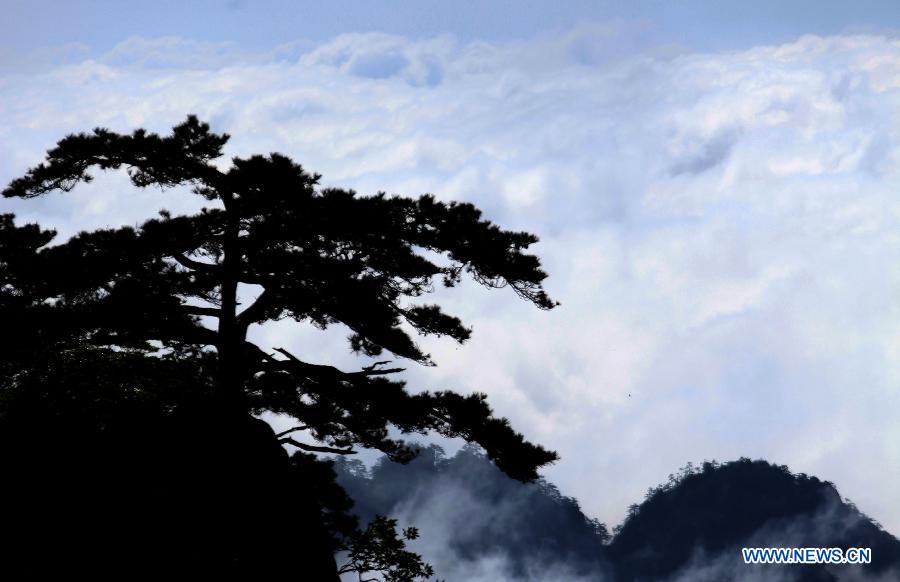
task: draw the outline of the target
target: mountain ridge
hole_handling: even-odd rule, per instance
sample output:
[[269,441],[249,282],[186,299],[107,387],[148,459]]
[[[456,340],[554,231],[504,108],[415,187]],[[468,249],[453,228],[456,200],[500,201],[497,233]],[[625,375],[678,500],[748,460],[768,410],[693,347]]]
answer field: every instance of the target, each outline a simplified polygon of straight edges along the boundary
[[[439,446],[423,446],[419,457],[406,466],[380,459],[369,469],[359,461],[340,459],[335,464],[338,481],[356,502],[355,511],[364,522],[378,514],[394,515],[422,530],[422,540],[411,547],[434,564],[439,578],[448,580],[564,580],[616,582],[728,580],[802,582],[900,579],[900,541],[842,497],[833,484],[813,476],[792,473],[786,466],[745,458],[722,463],[712,461],[687,466],[663,484],[650,489],[641,503],[632,505],[624,522],[611,532],[606,525],[585,515],[576,501],[544,479],[526,485],[502,475],[475,447],[467,446],[449,458]],[[744,547],[872,547],[871,565],[746,565],[739,550]]]

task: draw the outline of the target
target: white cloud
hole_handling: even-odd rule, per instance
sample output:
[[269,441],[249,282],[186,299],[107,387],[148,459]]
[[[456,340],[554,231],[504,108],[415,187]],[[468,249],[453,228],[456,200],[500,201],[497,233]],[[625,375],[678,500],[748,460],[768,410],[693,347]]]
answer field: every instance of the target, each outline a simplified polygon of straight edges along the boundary
[[[0,78],[0,180],[20,174],[63,134],[102,125],[126,132],[139,125],[162,132],[192,111],[234,137],[228,152],[237,155],[280,150],[320,173],[329,184],[474,201],[499,223],[540,233],[550,290],[564,305],[549,313],[537,312],[503,292],[479,292],[470,284],[441,300],[476,328],[469,346],[427,342],[440,368],[410,371],[413,385],[487,391],[495,407],[527,435],[560,451],[564,459],[547,473],[566,494],[574,494],[589,512],[614,523],[644,491],[690,460],[759,456],[832,481],[864,510],[898,534],[900,518],[895,491],[900,482],[898,338],[900,334],[900,210],[896,190],[900,157],[900,45],[877,36],[805,37],[788,45],[717,54],[637,53],[614,48],[638,34],[623,25],[606,25],[511,44],[460,43],[449,37],[412,41],[380,34],[342,36],[319,46],[301,44],[264,54],[233,56],[230,46],[195,46],[196,61],[174,59],[172,46],[194,46],[171,39],[129,42],[103,58]],[[182,211],[201,205],[181,193],[134,192],[112,177],[66,197],[1,204],[63,231],[138,220],[163,206]],[[329,357],[312,335],[275,327],[259,336]],[[349,357],[335,340],[340,361]]]

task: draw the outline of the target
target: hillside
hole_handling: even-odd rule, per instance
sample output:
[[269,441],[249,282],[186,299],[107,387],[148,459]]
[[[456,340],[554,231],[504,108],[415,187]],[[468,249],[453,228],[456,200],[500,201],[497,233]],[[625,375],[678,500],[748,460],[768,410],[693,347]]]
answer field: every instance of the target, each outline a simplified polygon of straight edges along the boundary
[[[831,483],[762,461],[745,459],[722,464],[706,463],[696,468],[689,465],[667,483],[649,491],[644,501],[631,507],[627,518],[610,537],[606,526],[584,515],[577,502],[546,481],[525,484],[509,479],[473,448],[465,448],[450,458],[439,447],[431,446],[406,467],[381,458],[370,470],[358,461],[339,460],[336,466],[339,481],[356,502],[356,511],[364,521],[377,514],[393,515],[420,528],[423,537],[411,546],[434,565],[440,578],[452,581],[523,580],[673,581],[773,580],[792,582],[851,580],[889,580],[900,563],[900,542],[842,498]],[[740,547],[872,547],[873,563],[866,566],[749,566],[744,564]]]

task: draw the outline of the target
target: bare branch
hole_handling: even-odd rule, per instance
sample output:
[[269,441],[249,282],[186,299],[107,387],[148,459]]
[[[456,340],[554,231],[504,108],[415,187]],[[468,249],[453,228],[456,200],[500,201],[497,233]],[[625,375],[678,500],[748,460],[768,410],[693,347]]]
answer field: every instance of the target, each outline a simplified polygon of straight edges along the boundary
[[388,361],[383,362],[379,362],[356,372],[344,372],[332,366],[311,364],[301,361],[292,354],[283,348],[275,348],[275,351],[287,357],[290,363],[300,370],[309,373],[327,374],[349,379],[356,377],[366,377],[370,376],[391,374],[404,371],[404,368],[392,368],[377,370],[373,368],[378,365],[388,363]]
[[380,370],[373,370],[365,368],[362,370],[357,372],[353,372],[345,373],[344,374],[351,377],[364,377],[382,375],[387,375],[405,371],[405,368],[388,368]]
[[356,452],[352,448],[346,449],[340,449],[329,447],[303,444],[289,437],[279,439],[279,443],[289,444],[306,451],[313,452],[329,453],[345,455],[356,454]]
[[295,432],[308,429],[310,427],[303,425],[301,425],[281,432],[276,434],[276,437],[280,438],[292,433]]
[[[291,361],[297,364],[305,365],[307,366],[312,365],[301,361],[295,356],[283,348],[274,348],[274,351],[280,353],[286,357]],[[328,367],[330,366],[325,366]]]
[[391,360],[386,360],[384,361],[380,361],[376,362],[369,366],[363,367],[363,371],[371,371],[381,365],[385,365],[391,363]]

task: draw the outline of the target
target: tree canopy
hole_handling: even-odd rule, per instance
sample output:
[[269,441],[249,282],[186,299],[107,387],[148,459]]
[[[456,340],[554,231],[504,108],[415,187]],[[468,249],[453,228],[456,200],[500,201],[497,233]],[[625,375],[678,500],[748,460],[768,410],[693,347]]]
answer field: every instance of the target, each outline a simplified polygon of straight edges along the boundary
[[[186,186],[211,204],[194,215],[174,216],[164,210],[141,225],[83,232],[56,245],[55,233],[34,224],[16,225],[13,215],[0,215],[0,314],[6,323],[0,369],[6,379],[4,390],[14,392],[40,376],[39,370],[59,365],[60,354],[88,355],[98,361],[94,374],[112,373],[114,391],[157,395],[161,386],[183,386],[190,377],[198,400],[212,414],[241,423],[264,411],[291,415],[298,423],[293,431],[263,438],[314,453],[352,454],[359,447],[378,449],[400,462],[411,459],[415,450],[389,434],[390,426],[405,434],[433,432],[478,443],[497,466],[514,478],[527,481],[536,478],[538,468],[556,459],[555,454],[525,440],[505,419],[494,416],[483,394],[460,395],[451,391],[409,391],[394,375],[403,369],[383,360],[350,372],[304,358],[281,347],[257,345],[247,339],[249,326],[287,318],[323,329],[340,324],[349,329],[348,343],[355,352],[374,358],[384,353],[425,365],[435,364],[414,340],[415,335],[447,336],[462,344],[472,333],[459,319],[422,300],[439,285],[453,287],[466,275],[488,288],[506,287],[542,310],[556,306],[541,286],[546,276],[537,257],[526,251],[538,239],[530,233],[504,230],[489,221],[472,204],[440,201],[431,195],[409,198],[379,193],[364,197],[351,190],[320,187],[320,177],[280,154],[232,159],[226,170],[220,159],[229,136],[211,132],[208,125],[191,116],[165,137],[139,129],[125,136],[102,128],[64,138],[48,152],[46,161],[10,183],[3,196],[30,198],[92,180],[89,171],[125,169],[136,188]],[[262,290],[248,299],[243,285]],[[81,366],[82,380],[92,372]]]

